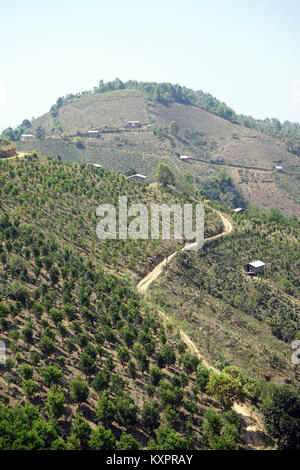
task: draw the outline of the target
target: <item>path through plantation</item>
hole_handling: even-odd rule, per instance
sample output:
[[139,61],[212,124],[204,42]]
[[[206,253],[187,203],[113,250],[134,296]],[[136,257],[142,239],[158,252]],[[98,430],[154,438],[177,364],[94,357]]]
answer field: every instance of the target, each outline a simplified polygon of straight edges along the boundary
[[[249,435],[249,442],[253,449],[263,449],[259,435],[265,434],[264,427],[258,413],[252,410],[248,405],[235,402],[232,408],[235,412],[243,417],[251,420],[251,424],[246,426],[246,431]],[[189,251],[194,243],[186,246],[170,255],[160,263],[144,278],[138,283],[137,288],[141,294],[146,294],[147,291],[152,283],[161,275],[164,270],[180,251]],[[182,341],[187,345],[188,349],[198,357],[205,366],[217,373],[220,371],[218,370],[208,363],[199,350],[196,345],[182,329],[179,329],[179,334]],[[221,233],[205,239],[204,242],[205,244],[217,239],[225,237],[233,231],[233,227],[231,222],[226,215],[215,209],[211,208],[213,210],[220,216],[224,227]],[[163,312],[159,311],[159,313],[165,323],[169,323],[173,320]]]

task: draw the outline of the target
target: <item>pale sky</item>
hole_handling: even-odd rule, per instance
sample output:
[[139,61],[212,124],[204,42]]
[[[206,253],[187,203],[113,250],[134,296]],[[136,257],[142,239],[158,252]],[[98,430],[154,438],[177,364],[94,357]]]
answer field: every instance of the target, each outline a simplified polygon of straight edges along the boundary
[[300,121],[300,0],[294,0],[112,0],[53,0],[49,1],[35,0],[2,0],[0,12],[0,131],[9,126],[15,127],[25,118],[36,117],[47,112],[59,96],[90,89],[97,85],[100,79],[107,81],[117,77],[124,81],[131,79],[142,81],[171,82],[208,92],[230,106],[238,113],[249,114],[256,118],[275,117],[281,120]]

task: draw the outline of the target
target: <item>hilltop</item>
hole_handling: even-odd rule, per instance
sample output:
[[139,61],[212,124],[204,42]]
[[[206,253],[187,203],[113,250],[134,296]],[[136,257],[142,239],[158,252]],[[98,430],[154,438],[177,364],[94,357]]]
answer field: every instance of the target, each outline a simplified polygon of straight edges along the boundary
[[[300,163],[299,150],[300,134],[299,125],[290,123],[281,124],[277,119],[261,121],[245,116],[238,116],[227,106],[208,94],[176,85],[149,83],[130,81],[124,84],[119,80],[107,83],[100,82],[94,90],[59,98],[49,112],[30,123],[32,129],[25,132],[31,132],[39,138],[24,143],[17,140],[18,149],[22,151],[38,150],[55,157],[59,154],[63,160],[100,163],[107,169],[115,169],[123,173],[133,169],[137,172],[147,175],[149,182],[153,181],[156,167],[161,160],[167,163],[180,178],[187,171],[194,176],[196,185],[206,188],[211,182],[211,178],[223,171],[230,177],[241,198],[264,209],[279,208],[286,216],[300,215],[299,190]],[[3,133],[17,139],[20,137],[21,127],[16,133],[7,130]],[[90,129],[98,129],[99,138],[86,137]],[[140,127],[130,129],[127,125],[128,121],[140,121]],[[181,154],[191,158],[185,164],[178,159]],[[276,165],[284,167],[282,172],[273,171]]]

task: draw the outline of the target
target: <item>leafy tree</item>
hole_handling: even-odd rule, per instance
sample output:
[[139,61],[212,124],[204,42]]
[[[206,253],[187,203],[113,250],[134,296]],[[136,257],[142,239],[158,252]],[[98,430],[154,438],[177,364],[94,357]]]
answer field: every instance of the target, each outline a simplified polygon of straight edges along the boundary
[[54,365],[50,365],[40,370],[40,374],[43,378],[45,382],[48,386],[50,386],[54,384],[56,385],[60,383],[62,375],[62,371],[61,370],[58,366]]
[[111,430],[107,430],[102,426],[98,426],[98,430],[92,430],[91,434],[91,438],[89,442],[90,449],[95,450],[115,450],[116,448],[116,440]]
[[174,174],[167,165],[161,162],[158,166],[157,169],[155,176],[156,180],[163,186],[167,186],[169,185],[174,186],[175,184],[175,176]]
[[158,394],[161,401],[162,406],[164,407],[168,405],[170,405],[175,408],[179,407],[183,399],[184,394],[181,388],[176,386],[174,387],[170,384],[164,380],[161,380],[159,385]]
[[150,372],[150,383],[154,385],[155,386],[157,386],[164,375],[159,368],[155,365],[151,367]]
[[123,365],[127,364],[130,358],[129,352],[127,348],[126,347],[118,346],[117,351],[117,356],[121,364]]
[[24,392],[27,397],[32,397],[37,391],[37,384],[32,379],[28,379],[23,381],[22,388]]
[[118,423],[124,426],[133,426],[137,421],[137,410],[132,399],[130,398],[128,394],[126,394],[122,397],[118,398],[116,402],[117,414],[117,419]]
[[24,407],[19,404],[14,407],[11,407],[0,405],[0,426],[1,430],[0,439],[0,450],[43,450],[50,449],[53,442],[58,438],[58,434],[53,424],[46,421],[40,414],[37,407],[27,403]]
[[33,306],[32,306],[31,310],[36,318],[39,320],[40,319],[42,315],[44,310],[43,306],[39,303],[38,302],[34,302]]
[[77,413],[76,418],[72,426],[71,431],[71,436],[73,436],[80,441],[81,444],[85,444],[87,441],[91,433],[91,428],[88,422],[83,418],[81,414]]
[[204,422],[202,427],[204,431],[204,433],[207,438],[211,438],[213,436],[218,436],[221,434],[222,426],[223,425],[221,416],[218,414],[213,410],[207,410],[204,415],[206,421]]
[[206,392],[211,395],[215,396],[221,403],[225,408],[230,408],[233,404],[234,401],[244,402],[248,396],[247,392],[239,381],[228,374],[223,372],[220,374],[211,374],[208,383],[206,387]]
[[99,393],[108,388],[110,379],[110,375],[108,371],[105,369],[104,369],[97,374],[92,382],[92,387]]
[[89,396],[89,389],[87,384],[82,380],[80,376],[76,376],[72,381],[70,385],[70,391],[71,399],[79,405],[87,400]]
[[184,370],[187,374],[191,374],[196,371],[200,361],[199,361],[198,357],[194,355],[189,352],[186,352],[182,357],[182,362]]
[[150,441],[148,446],[148,450],[166,450],[175,451],[188,450],[190,449],[190,445],[189,441],[180,436],[180,435],[168,426],[160,426],[157,432],[157,436],[156,437],[157,443]]
[[176,361],[176,355],[174,351],[171,347],[166,344],[164,345],[163,346],[161,352],[163,359],[166,365],[169,366],[175,363]]
[[51,310],[50,308],[49,315],[50,317],[55,324],[57,326],[59,322],[60,322],[64,319],[64,315],[63,312],[56,308],[52,308]]
[[55,345],[53,339],[52,339],[45,335],[43,335],[39,343],[39,347],[44,356],[47,357],[54,353],[55,349]]
[[83,352],[81,356],[78,364],[79,368],[83,371],[86,376],[87,377],[88,377],[94,373],[96,369],[95,364],[95,359],[88,354],[84,352]]
[[45,138],[46,134],[45,130],[42,126],[38,126],[36,130],[36,137],[41,140],[43,140]]
[[141,446],[141,445],[138,440],[135,439],[132,435],[125,432],[124,431],[121,435],[118,446],[120,450],[139,450]]
[[169,124],[169,130],[172,135],[177,135],[179,131],[179,126],[177,122],[175,121],[170,121]]
[[101,421],[104,426],[107,427],[115,420],[116,416],[116,407],[112,401],[110,400],[109,395],[107,391],[104,391],[101,395],[96,408],[96,415],[98,420]]
[[279,387],[271,397],[265,400],[262,409],[264,419],[264,423],[268,432],[276,439],[279,449],[300,449],[300,395],[287,387]]
[[60,273],[57,267],[54,266],[50,271],[49,276],[52,283],[54,285],[58,283],[60,275]]
[[136,368],[134,361],[130,360],[129,359],[128,366],[128,373],[131,378],[135,379],[137,375]]
[[199,365],[197,369],[197,371],[196,382],[202,392],[204,392],[209,380],[210,374],[210,370],[206,367],[203,365]]
[[50,417],[51,417],[55,419],[59,419],[65,412],[65,397],[62,391],[59,387],[56,386],[52,386],[48,394],[48,396],[46,406],[47,411]]
[[158,404],[151,402],[145,402],[142,409],[141,414],[142,424],[147,430],[152,431],[159,426],[159,413]]
[[33,367],[30,366],[24,363],[20,369],[20,374],[25,380],[29,379],[32,379],[33,373]]
[[180,418],[177,412],[169,405],[167,405],[163,411],[163,415],[164,423],[165,424],[173,429],[178,431],[181,423]]
[[238,450],[238,446],[234,439],[234,436],[225,433],[220,436],[212,436],[209,442],[212,450]]
[[30,321],[26,323],[22,331],[23,340],[30,344],[32,344],[34,343],[33,334],[33,325],[31,321]]

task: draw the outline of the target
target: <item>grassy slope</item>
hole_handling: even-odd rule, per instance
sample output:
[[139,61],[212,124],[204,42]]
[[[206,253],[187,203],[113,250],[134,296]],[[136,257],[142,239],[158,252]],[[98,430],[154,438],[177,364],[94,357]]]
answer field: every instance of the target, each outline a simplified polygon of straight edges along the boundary
[[[292,381],[295,385],[299,379],[299,374],[292,364],[290,343],[294,340],[300,325],[299,276],[299,224],[292,222],[290,228],[285,221],[278,225],[272,221],[262,220],[251,217],[236,218],[234,233],[220,243],[213,243],[203,247],[198,256],[183,254],[173,263],[163,277],[151,289],[152,299],[163,310],[175,317],[176,321],[182,323],[212,364],[218,361],[241,367],[258,377],[264,376],[277,382]],[[266,274],[262,279],[250,277],[243,273],[243,265],[255,259],[262,259],[267,263]]]

